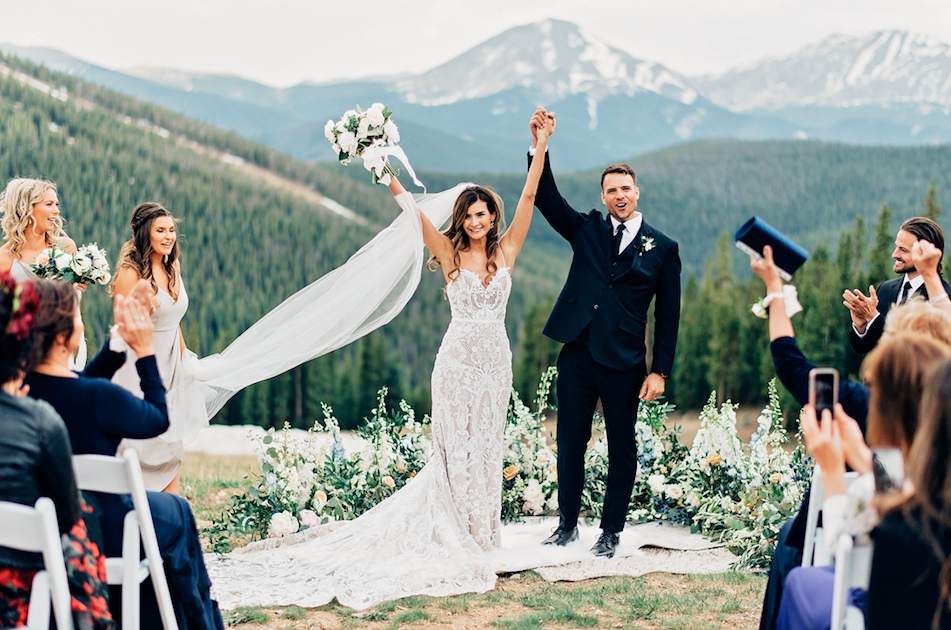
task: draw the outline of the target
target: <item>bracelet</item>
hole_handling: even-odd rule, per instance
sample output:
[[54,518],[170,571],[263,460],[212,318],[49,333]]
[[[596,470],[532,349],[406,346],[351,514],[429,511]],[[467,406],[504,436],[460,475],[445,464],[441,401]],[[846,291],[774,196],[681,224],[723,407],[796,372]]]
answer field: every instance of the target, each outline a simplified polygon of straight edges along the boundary
[[931,299],[929,301],[932,305],[936,305],[946,300],[951,301],[951,297],[949,297],[947,293],[942,293],[942,294]]

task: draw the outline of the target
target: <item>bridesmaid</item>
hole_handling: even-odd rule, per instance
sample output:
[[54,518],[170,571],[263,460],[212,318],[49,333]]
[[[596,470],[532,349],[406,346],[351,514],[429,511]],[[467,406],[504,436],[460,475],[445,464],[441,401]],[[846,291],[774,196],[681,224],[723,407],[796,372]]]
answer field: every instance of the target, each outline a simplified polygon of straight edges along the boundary
[[[180,322],[188,308],[188,299],[181,278],[175,219],[170,212],[158,203],[146,202],[135,207],[130,221],[133,237],[123,245],[111,287],[113,296],[128,296],[140,278],[149,280],[154,296],[150,315],[155,329],[154,346],[160,375],[168,393],[167,400],[171,429],[162,436],[145,440],[128,440],[127,444],[135,448],[140,454],[147,490],[179,494],[179,475],[184,456],[183,425],[189,412],[185,407],[183,357],[186,347],[181,333]],[[128,349],[129,359],[113,378],[114,382],[140,397],[139,378],[134,366],[136,356]]]
[[2,213],[2,226],[5,242],[0,249],[0,272],[10,273],[17,282],[36,279],[30,267],[42,250],[58,244],[67,252],[74,253],[77,249],[73,240],[69,238],[63,230],[56,187],[53,183],[37,179],[17,178],[10,181],[0,196],[0,209]]

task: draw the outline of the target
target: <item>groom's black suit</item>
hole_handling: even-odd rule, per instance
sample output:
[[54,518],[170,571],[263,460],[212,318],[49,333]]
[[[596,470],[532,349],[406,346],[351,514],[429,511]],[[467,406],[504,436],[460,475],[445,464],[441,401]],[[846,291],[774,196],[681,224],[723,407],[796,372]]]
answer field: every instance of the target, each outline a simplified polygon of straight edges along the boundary
[[615,253],[611,222],[594,209],[584,215],[574,210],[558,192],[547,156],[535,203],[552,227],[570,243],[574,252],[568,276],[545,327],[543,334],[565,345],[558,359],[557,395],[559,408],[557,429],[560,527],[568,531],[575,527],[580,511],[584,477],[584,456],[591,433],[592,415],[600,398],[608,435],[609,467],[601,529],[617,534],[623,529],[637,468],[637,455],[634,430],[641,386],[646,375],[646,332],[648,307],[656,296],[654,335],[651,372],[669,376],[673,363],[679,322],[681,265],[677,243],[645,222],[631,244],[620,254]]
[[[876,290],[876,294],[879,300],[878,307],[880,314],[868,327],[864,337],[860,337],[850,325],[850,344],[855,351],[860,354],[865,354],[869,352],[876,346],[882,335],[886,318],[890,309],[897,301],[904,282],[904,276],[881,283]],[[927,300],[929,296],[926,287],[922,284],[910,297],[920,297]],[[951,286],[942,278],[942,283],[946,292],[951,296]]]

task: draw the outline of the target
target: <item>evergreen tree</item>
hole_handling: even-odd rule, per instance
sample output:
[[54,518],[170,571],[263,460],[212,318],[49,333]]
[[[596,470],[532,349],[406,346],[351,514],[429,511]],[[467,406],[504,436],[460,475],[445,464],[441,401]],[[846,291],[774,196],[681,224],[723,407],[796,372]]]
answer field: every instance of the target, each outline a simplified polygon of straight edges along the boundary
[[925,210],[925,215],[932,220],[937,222],[939,216],[943,206],[938,201],[936,197],[936,181],[933,177],[930,183],[928,192],[923,202]]
[[718,241],[715,261],[711,271],[705,278],[701,293],[701,303],[705,305],[708,335],[707,340],[708,352],[706,358],[707,381],[716,389],[719,403],[733,397],[738,386],[739,326],[734,280],[731,271],[732,264],[731,255],[733,248],[732,241],[728,233],[724,232]]
[[551,366],[556,364],[561,345],[543,335],[542,331],[554,304],[554,295],[545,300],[532,306],[529,311],[523,329],[524,333],[521,345],[520,355],[513,385],[524,402],[529,403],[534,400],[536,389],[541,375]]
[[[895,236],[891,227],[892,212],[887,203],[883,202],[878,216],[878,220],[874,232],[874,243],[870,251],[870,270],[868,280],[869,284],[877,285],[893,276],[891,254],[894,249],[894,242]],[[867,291],[867,287],[862,287],[863,294]]]

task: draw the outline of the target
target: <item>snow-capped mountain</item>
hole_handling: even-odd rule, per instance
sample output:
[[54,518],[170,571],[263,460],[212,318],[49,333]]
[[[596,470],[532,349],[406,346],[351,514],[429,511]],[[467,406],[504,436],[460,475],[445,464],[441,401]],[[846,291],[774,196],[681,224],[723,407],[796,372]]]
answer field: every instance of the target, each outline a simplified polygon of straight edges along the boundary
[[787,107],[816,106],[844,108],[862,106],[888,107],[914,105],[926,111],[937,109],[951,114],[951,46],[925,35],[892,30],[873,33],[862,36],[833,35],[816,44],[808,46],[787,57],[775,57],[721,74],[697,79],[695,83],[703,94],[718,104],[734,111],[761,109],[775,110]]
[[521,87],[540,94],[550,100],[560,100],[571,95],[584,94],[596,101],[610,95],[624,94],[630,96],[638,92],[652,92],[685,104],[692,104],[697,96],[688,79],[654,62],[638,60],[627,53],[608,45],[573,23],[551,19],[510,29],[442,65],[422,74],[398,82],[396,87],[408,102],[431,106],[446,105],[460,101],[488,97],[512,88]]

